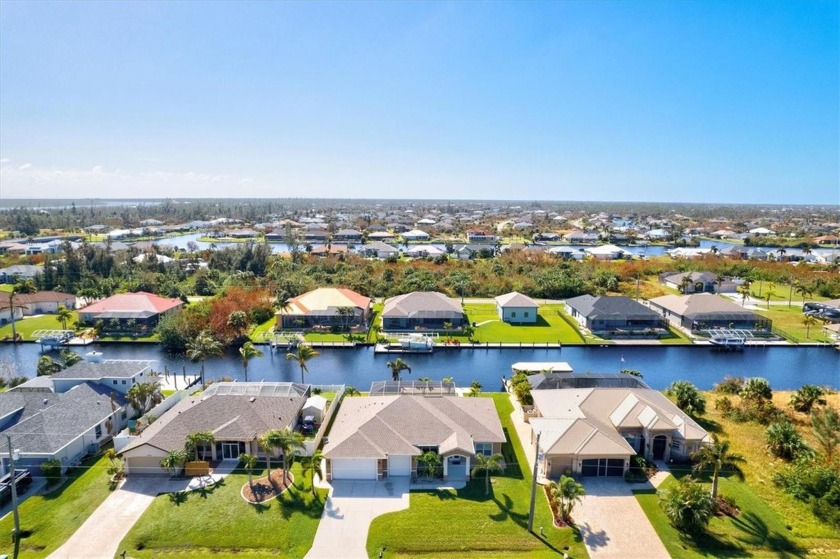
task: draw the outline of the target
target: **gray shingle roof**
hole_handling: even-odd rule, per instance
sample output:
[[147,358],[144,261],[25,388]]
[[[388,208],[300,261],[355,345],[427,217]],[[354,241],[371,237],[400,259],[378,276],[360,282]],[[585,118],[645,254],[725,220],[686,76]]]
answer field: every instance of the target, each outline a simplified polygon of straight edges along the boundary
[[458,301],[450,298],[440,292],[414,292],[393,297],[385,301],[382,317],[415,317],[420,318],[426,316],[440,317],[442,315],[462,316],[462,309]]
[[99,363],[89,362],[82,361],[64,370],[52,375],[52,379],[78,379],[97,380],[103,378],[130,378],[142,372],[150,369],[151,365],[151,361],[111,361],[107,360]]
[[388,455],[421,455],[419,446],[439,446],[442,452],[459,449],[473,453],[472,441],[483,442],[505,442],[505,437],[493,401],[489,399],[448,397],[428,398],[403,395],[348,398],[344,399],[330,431],[324,454],[330,458],[384,458]]
[[631,299],[623,296],[599,296],[583,295],[566,300],[566,304],[585,317],[590,318],[619,318],[653,320],[661,318],[659,314]]

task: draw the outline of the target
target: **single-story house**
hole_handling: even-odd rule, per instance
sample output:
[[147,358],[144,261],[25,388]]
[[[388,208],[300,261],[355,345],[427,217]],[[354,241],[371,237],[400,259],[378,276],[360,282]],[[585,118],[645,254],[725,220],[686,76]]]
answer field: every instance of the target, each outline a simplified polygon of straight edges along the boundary
[[360,242],[362,239],[362,232],[354,229],[340,229],[335,232],[333,236],[333,240],[339,242]]
[[127,474],[166,474],[159,462],[171,451],[184,449],[187,435],[208,431],[214,434],[215,444],[199,449],[199,457],[208,461],[237,460],[243,452],[266,457],[258,441],[261,435],[272,429],[297,428],[301,410],[309,393],[309,386],[293,383],[233,383],[223,382],[214,384],[199,395],[186,397],[131,439],[121,452],[126,461]]
[[345,254],[349,252],[347,244],[327,244],[325,245],[316,245],[311,248],[310,254],[318,256],[323,256],[339,254]]
[[[104,385],[89,381],[75,384],[72,388],[64,392],[15,390],[0,393],[0,437],[11,436],[12,447],[19,450],[20,458],[15,461],[16,468],[27,468],[33,475],[42,476],[39,465],[48,460],[59,460],[63,471],[77,463],[86,455],[96,451],[127,423],[126,404],[123,395],[110,389]],[[0,461],[0,475],[9,470],[7,454],[3,452]]]
[[102,319],[106,331],[118,331],[131,329],[128,321],[134,321],[134,331],[151,331],[163,317],[178,312],[184,304],[180,299],[166,298],[147,292],[117,294],[92,304],[79,311],[79,320],[84,323],[93,324]]
[[431,398],[409,395],[388,395],[345,398],[333,421],[323,453],[326,459],[327,480],[356,479],[376,480],[391,477],[416,475],[418,467],[417,458],[425,452],[434,451],[443,458],[443,475],[446,480],[469,479],[472,459],[479,453],[489,456],[501,452],[501,446],[506,439],[495,407],[491,399],[444,396]]
[[[75,309],[76,305],[76,295],[52,291],[40,291],[35,293],[25,294],[18,294],[15,298],[15,307],[21,307],[23,316],[30,316],[40,314],[52,314],[57,312],[59,306],[63,306],[69,309]],[[0,311],[9,309],[10,294],[7,292],[0,291]]]
[[405,257],[420,258],[435,257],[447,254],[444,248],[433,245],[423,244],[421,245],[413,245],[407,248],[404,252]]
[[531,445],[536,445],[536,435],[540,433],[539,470],[546,478],[555,479],[567,473],[587,477],[624,476],[630,465],[630,458],[638,453],[651,460],[668,461],[672,458],[686,458],[700,449],[701,445],[712,440],[706,431],[662,394],[645,386],[638,388],[569,388],[531,391],[536,416],[529,419],[532,431]]
[[497,312],[498,316],[503,322],[510,323],[530,323],[532,324],[537,322],[539,306],[537,302],[527,296],[517,292],[513,292],[495,297]]
[[588,247],[583,249],[584,253],[598,260],[606,260],[629,259],[635,257],[635,254],[630,251],[621,248],[617,246],[608,244],[594,247]]
[[430,239],[430,235],[424,231],[416,229],[402,233],[402,236],[405,241],[427,241]]
[[565,260],[583,260],[587,254],[583,250],[567,246],[559,246],[550,248],[549,248],[547,252],[552,255]]
[[720,296],[708,293],[688,295],[667,295],[649,300],[650,308],[654,310],[670,321],[691,331],[724,328],[751,330],[770,331],[772,324],[771,320],[744,308],[731,301]]
[[[277,311],[277,325],[281,328],[293,328],[336,327],[346,330],[356,327],[366,327],[371,308],[371,299],[346,288],[319,288],[290,299],[288,308]],[[352,314],[346,311],[340,309],[352,309]]]
[[369,257],[373,257],[381,259],[394,258],[399,257],[399,250],[395,247],[381,241],[372,241],[367,244],[360,247],[358,252],[364,256]]
[[494,234],[481,230],[467,230],[467,240],[469,243],[492,242],[498,238]]
[[4,284],[15,283],[22,280],[34,280],[35,277],[43,273],[43,266],[27,265],[14,265],[4,268],[0,268],[0,284]]
[[566,300],[565,305],[567,312],[583,327],[593,332],[601,332],[623,330],[639,330],[663,328],[664,322],[661,315],[636,301],[624,296],[601,296],[583,295]]
[[444,329],[444,323],[450,323],[455,328],[462,326],[465,322],[461,306],[458,301],[438,292],[412,292],[387,299],[384,304],[382,315],[382,325],[384,330]]
[[700,293],[734,293],[737,287],[735,283],[710,272],[686,272],[682,273],[667,273],[660,275],[660,283],[666,286],[680,291],[685,294]]

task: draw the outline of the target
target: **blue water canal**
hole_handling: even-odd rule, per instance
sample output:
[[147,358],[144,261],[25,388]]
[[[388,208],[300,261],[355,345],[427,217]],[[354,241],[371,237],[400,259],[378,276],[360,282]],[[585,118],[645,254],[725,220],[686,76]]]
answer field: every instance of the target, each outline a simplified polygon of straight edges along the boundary
[[[613,372],[625,367],[642,371],[646,382],[660,390],[676,379],[689,380],[702,389],[708,389],[726,375],[767,377],[775,389],[795,389],[806,383],[840,387],[840,352],[830,347],[756,347],[733,353],[718,353],[707,347],[615,347],[565,347],[561,349],[459,349],[441,350],[429,355],[403,355],[413,370],[405,378],[429,377],[436,380],[451,375],[459,385],[467,385],[474,380],[481,382],[486,390],[499,390],[502,375],[509,376],[512,364],[519,361],[566,361],[578,372]],[[319,348],[320,356],[309,362],[307,380],[316,384],[348,384],[367,391],[372,381],[390,378],[386,363],[396,355],[377,355],[369,348]],[[197,373],[199,367],[184,356],[167,354],[154,344],[98,344],[76,349],[79,353],[95,350],[102,351],[104,359],[141,359],[157,361],[156,370],[168,369],[180,371],[186,366],[189,373]],[[266,356],[252,360],[248,368],[250,381],[300,381],[300,371],[296,363],[285,360],[283,352],[272,354],[267,346],[262,346]],[[33,376],[40,351],[37,344],[1,344],[0,349],[0,369],[6,374]],[[245,380],[238,353],[231,351],[221,358],[208,360],[205,366],[207,378],[229,377]]]

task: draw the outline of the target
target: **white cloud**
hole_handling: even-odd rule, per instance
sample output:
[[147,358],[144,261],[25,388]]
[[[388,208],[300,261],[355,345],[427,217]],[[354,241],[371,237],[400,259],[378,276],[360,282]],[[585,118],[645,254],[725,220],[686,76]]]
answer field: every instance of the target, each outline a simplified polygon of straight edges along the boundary
[[19,171],[23,171],[31,168],[34,166],[30,163],[27,163],[20,165],[18,168]]
[[9,163],[13,160],[6,158],[0,158],[0,165],[4,165]]

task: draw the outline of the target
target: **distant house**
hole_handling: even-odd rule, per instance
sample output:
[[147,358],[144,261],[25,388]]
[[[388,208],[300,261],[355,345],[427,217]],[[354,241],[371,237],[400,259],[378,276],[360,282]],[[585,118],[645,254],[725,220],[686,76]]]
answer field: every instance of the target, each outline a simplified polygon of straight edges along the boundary
[[356,243],[362,241],[362,232],[354,229],[340,229],[333,234],[333,240],[339,242],[343,242]]
[[449,323],[456,328],[462,326],[465,322],[463,312],[459,302],[441,293],[435,292],[413,292],[393,297],[385,301],[382,315],[382,325],[385,330],[443,329],[445,323]]
[[[106,330],[111,331],[133,330],[138,331],[151,331],[162,317],[178,312],[184,303],[179,299],[161,297],[147,292],[117,294],[90,305],[79,311],[79,320],[84,323],[93,324],[100,320],[104,323]],[[129,321],[133,321],[133,327]]]
[[532,324],[537,322],[539,306],[537,302],[527,296],[517,292],[513,292],[495,297],[495,301],[497,310],[497,314],[502,321],[508,323],[528,323]]
[[199,457],[208,461],[229,460],[238,462],[241,454],[248,453],[264,458],[266,454],[258,442],[261,435],[272,429],[296,428],[300,420],[300,413],[309,393],[309,386],[292,383],[231,383],[224,382],[214,384],[198,396],[189,396],[177,403],[138,435],[133,437],[121,450],[126,462],[126,470],[129,475],[144,474],[166,474],[160,463],[169,451],[183,450],[188,435],[198,432],[211,431],[216,443],[199,449]]
[[[63,293],[52,291],[41,291],[29,294],[18,294],[15,299],[15,307],[20,307],[22,311],[22,316],[29,316],[41,314],[52,314],[57,312],[59,306],[63,306],[69,309],[75,309],[76,305],[76,296],[72,294]],[[10,308],[10,293],[6,292],[0,291],[0,310]]]
[[622,296],[601,296],[584,295],[569,299],[565,303],[566,310],[581,326],[595,332],[635,331],[660,328],[664,327],[662,316],[630,298]]
[[546,478],[554,480],[568,473],[585,477],[620,477],[629,469],[631,456],[639,454],[650,460],[686,459],[712,439],[704,429],[663,395],[640,382],[641,388],[618,388],[606,387],[533,390],[534,410],[537,416],[529,420],[532,431],[531,447],[536,446],[536,434],[540,432],[538,469]]
[[372,241],[367,244],[360,247],[359,249],[359,253],[367,257],[372,257],[381,259],[385,259],[393,257],[399,257],[400,252],[397,248],[381,241]]
[[606,260],[629,259],[634,257],[635,255],[631,252],[614,245],[604,245],[600,246],[583,248],[584,253],[598,260]]
[[493,242],[498,238],[491,233],[483,230],[467,230],[467,239],[468,243],[472,243]]
[[494,247],[491,245],[483,244],[464,244],[454,247],[454,255],[459,259],[466,260],[484,257],[487,258],[492,257],[494,253]]
[[501,452],[501,445],[507,440],[492,400],[481,398],[440,397],[430,398],[409,395],[345,397],[335,417],[323,452],[326,459],[327,480],[378,480],[395,477],[409,477],[418,473],[418,457],[428,451],[434,451],[443,458],[443,476],[445,480],[468,480],[477,453],[487,456]]
[[430,239],[430,235],[424,231],[416,229],[402,233],[402,236],[405,241],[427,241]]
[[688,295],[668,295],[656,298],[650,300],[650,307],[670,321],[692,331],[722,328],[727,328],[762,331],[770,331],[772,324],[771,320],[744,308],[731,301],[720,296],[708,293]]
[[581,231],[574,231],[563,236],[564,240],[571,243],[593,243],[598,241],[600,237],[597,233],[589,233]]
[[755,236],[772,236],[776,235],[776,232],[767,228],[763,227],[757,227],[749,230],[748,234]]
[[565,260],[577,260],[579,261],[584,259],[586,255],[581,249],[567,246],[551,247],[547,252],[552,255]]
[[19,281],[30,280],[34,280],[35,277],[43,273],[43,266],[27,265],[14,265],[4,268],[0,268],[0,283],[5,284],[15,283]]
[[735,293],[737,285],[734,282],[720,278],[720,285],[718,282],[718,275],[710,272],[686,272],[682,273],[665,273],[660,276],[660,283],[666,286],[680,291],[685,294],[700,293]]
[[310,254],[318,256],[323,256],[341,254],[347,254],[349,251],[347,245],[337,244],[330,244],[326,245],[314,245],[309,252]]
[[[369,316],[371,305],[371,299],[346,288],[319,288],[291,299],[288,308],[277,312],[277,325],[281,328],[300,328],[335,327],[345,330],[358,327],[366,327]],[[342,314],[341,309],[347,309],[353,312],[346,314]]]
[[[52,383],[53,390],[58,393],[63,393],[82,383],[93,382],[121,394],[125,394],[136,384],[151,382],[157,379],[151,375],[151,362],[147,361],[123,360],[106,360],[101,362],[94,362],[82,361],[49,377]],[[24,387],[29,383],[24,383]]]
[[444,249],[434,245],[412,245],[403,252],[405,256],[413,258],[422,258],[435,257],[448,254]]

